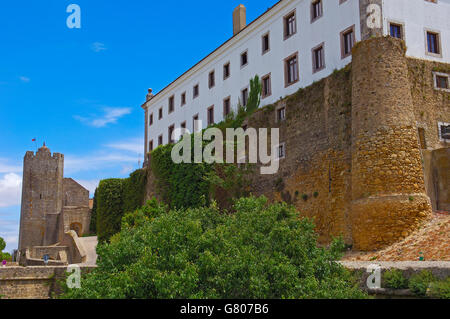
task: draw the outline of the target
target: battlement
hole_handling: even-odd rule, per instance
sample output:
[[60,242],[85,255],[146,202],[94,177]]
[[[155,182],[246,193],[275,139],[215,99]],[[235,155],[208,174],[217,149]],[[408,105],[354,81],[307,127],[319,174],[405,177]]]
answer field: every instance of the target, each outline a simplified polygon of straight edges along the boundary
[[28,160],[32,159],[41,158],[51,158],[57,160],[59,160],[64,159],[64,155],[60,153],[53,153],[53,154],[47,149],[49,151],[46,151],[41,148],[37,152],[31,151],[27,151],[25,156],[24,159],[28,159]]

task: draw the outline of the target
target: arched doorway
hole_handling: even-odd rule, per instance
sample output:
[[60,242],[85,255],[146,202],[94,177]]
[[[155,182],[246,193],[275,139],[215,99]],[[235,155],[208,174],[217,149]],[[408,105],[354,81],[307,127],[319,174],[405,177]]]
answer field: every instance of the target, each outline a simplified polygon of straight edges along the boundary
[[70,230],[72,230],[76,232],[79,237],[83,236],[82,235],[82,225],[79,223],[72,223],[70,226]]

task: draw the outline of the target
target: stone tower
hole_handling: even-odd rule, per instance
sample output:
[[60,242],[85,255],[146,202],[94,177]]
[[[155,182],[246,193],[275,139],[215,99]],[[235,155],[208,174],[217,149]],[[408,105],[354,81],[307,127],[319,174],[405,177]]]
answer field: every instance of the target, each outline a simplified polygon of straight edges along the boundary
[[352,213],[352,227],[353,239],[357,249],[365,250],[381,248],[409,235],[418,225],[431,214],[430,200],[426,193],[417,125],[415,118],[407,63],[405,55],[406,49],[404,42],[393,38],[372,38],[357,45],[353,50],[352,77]]
[[50,150],[46,147],[44,142],[44,146],[38,150],[36,154],[33,152],[27,152],[24,159],[23,173],[22,200],[20,224],[19,245],[19,250],[39,246],[45,246],[57,243],[57,236],[60,219],[60,214],[62,210],[63,183],[64,155],[57,153],[51,154]]

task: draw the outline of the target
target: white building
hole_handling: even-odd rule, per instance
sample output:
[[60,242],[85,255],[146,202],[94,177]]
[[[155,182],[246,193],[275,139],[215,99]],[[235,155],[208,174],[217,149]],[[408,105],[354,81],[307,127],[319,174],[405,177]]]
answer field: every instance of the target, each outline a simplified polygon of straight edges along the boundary
[[169,143],[170,133],[174,128],[186,128],[191,132],[201,129],[193,126],[196,119],[202,121],[204,127],[211,123],[217,123],[223,120],[227,112],[237,108],[238,103],[245,104],[249,88],[249,80],[257,74],[262,79],[263,91],[261,106],[270,104],[331,74],[334,70],[342,68],[351,62],[351,49],[355,43],[375,35],[389,35],[402,38],[407,42],[407,56],[450,63],[450,0],[281,0],[257,19],[247,26],[245,20],[246,10],[242,4],[233,11],[233,26],[234,36],[189,70],[183,74],[156,95],[149,93],[143,107],[146,112],[145,137],[145,147],[146,153],[160,145]]

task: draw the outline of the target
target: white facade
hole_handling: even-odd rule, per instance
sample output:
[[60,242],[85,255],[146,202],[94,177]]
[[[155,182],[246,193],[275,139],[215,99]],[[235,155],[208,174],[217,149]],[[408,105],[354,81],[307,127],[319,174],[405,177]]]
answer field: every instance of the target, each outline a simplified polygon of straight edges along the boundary
[[[323,13],[321,17],[311,22],[311,0],[282,0],[239,33],[143,105],[147,109],[148,123],[146,141],[146,151],[151,143],[155,149],[158,145],[158,137],[163,136],[163,145],[169,142],[169,127],[179,128],[184,121],[188,130],[193,132],[193,119],[197,114],[199,120],[203,122],[203,129],[207,124],[208,109],[214,105],[214,123],[224,120],[223,107],[224,99],[231,97],[231,108],[235,111],[241,98],[241,91],[249,86],[250,79],[257,75],[261,78],[270,73],[271,81],[271,95],[261,100],[261,106],[273,103],[284,97],[294,93],[300,88],[309,86],[314,82],[330,75],[334,70],[342,68],[351,62],[351,56],[343,58],[341,50],[341,32],[353,26],[355,41],[361,41],[360,0],[322,0]],[[450,0],[439,0],[435,3],[424,0],[381,0],[383,11],[383,31],[385,35],[390,34],[390,22],[402,25],[409,56],[443,62],[450,62]],[[285,59],[298,52],[299,81],[286,87],[285,78]],[[439,31],[441,49],[440,56],[426,54],[426,30]],[[313,49],[322,43],[324,48],[325,67],[317,72],[313,72]],[[284,38],[285,17],[295,10],[296,16],[297,32],[289,38]],[[270,40],[270,50],[262,54],[262,36],[268,33]],[[230,62],[230,77],[224,80],[223,75],[223,66]],[[248,64],[241,68],[241,56],[242,52],[248,52]],[[215,71],[215,86],[209,89],[209,73]],[[169,99],[174,96],[174,111],[169,114]],[[199,96],[193,99],[193,87],[199,84]],[[181,106],[182,93],[186,93],[186,104]],[[163,118],[159,119],[159,111],[162,107]],[[148,120],[152,115],[153,123]]]

